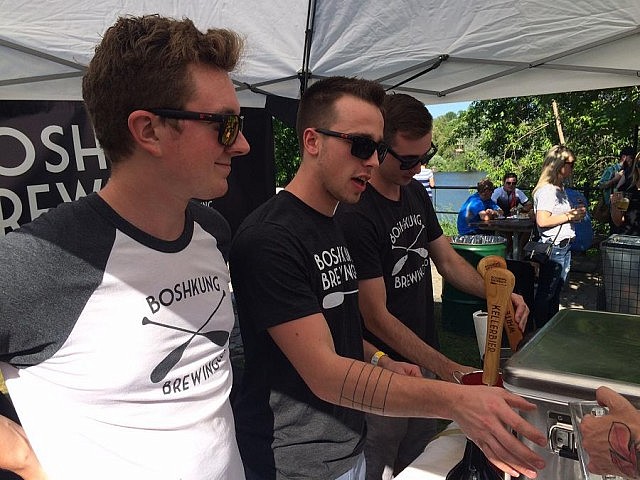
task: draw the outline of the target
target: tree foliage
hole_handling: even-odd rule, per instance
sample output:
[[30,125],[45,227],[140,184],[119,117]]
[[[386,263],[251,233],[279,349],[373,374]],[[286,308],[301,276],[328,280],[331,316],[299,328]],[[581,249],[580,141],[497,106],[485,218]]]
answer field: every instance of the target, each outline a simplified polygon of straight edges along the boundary
[[436,170],[453,172],[454,171],[464,171],[475,170],[477,165],[486,154],[480,150],[476,136],[469,136],[463,128],[462,119],[460,114],[450,112],[435,119],[434,118],[433,133],[434,142],[438,147],[438,154],[431,162],[431,166]]
[[274,146],[275,165],[276,175],[276,185],[279,187],[285,187],[291,180],[296,172],[301,160],[297,137],[294,129],[287,126],[276,118],[273,118]]
[[576,187],[582,188],[595,186],[603,169],[615,160],[621,147],[633,143],[637,135],[637,121],[639,94],[638,86],[625,88],[479,101],[473,102],[467,110],[462,113],[456,125],[459,135],[477,139],[479,149],[486,154],[473,164],[474,169],[487,171],[493,179],[498,180],[508,171],[514,171],[519,174],[523,184],[533,185],[537,182],[545,152],[553,145],[560,143],[559,134],[551,102],[556,99],[559,112],[559,117],[566,144],[576,153],[578,161],[574,169],[573,182]]

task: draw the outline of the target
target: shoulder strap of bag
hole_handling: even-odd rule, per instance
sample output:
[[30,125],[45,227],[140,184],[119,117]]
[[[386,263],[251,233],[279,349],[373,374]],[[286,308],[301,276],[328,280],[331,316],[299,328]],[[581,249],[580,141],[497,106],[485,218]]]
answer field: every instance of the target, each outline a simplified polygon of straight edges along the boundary
[[[535,228],[532,228],[531,233],[529,239],[529,241],[541,241],[541,236],[537,222],[534,221]],[[561,230],[564,225],[564,224],[565,223],[561,224],[559,229],[554,238],[552,243],[555,244]]]

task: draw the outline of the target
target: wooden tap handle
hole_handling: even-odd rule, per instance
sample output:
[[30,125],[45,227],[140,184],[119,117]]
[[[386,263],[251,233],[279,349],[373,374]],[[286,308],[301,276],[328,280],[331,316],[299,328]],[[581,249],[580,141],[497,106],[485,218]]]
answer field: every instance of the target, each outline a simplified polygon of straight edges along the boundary
[[506,261],[503,257],[495,255],[490,255],[481,258],[478,263],[477,268],[478,273],[484,278],[487,271],[492,268],[502,268],[507,269],[507,265]]
[[[504,322],[504,328],[506,331],[510,347],[513,352],[517,351],[519,345],[523,338],[523,334],[515,320],[515,312],[512,303],[509,301],[507,305],[507,310]],[[496,255],[492,255],[481,258],[476,269],[484,279],[487,271],[493,268],[501,268],[506,269],[507,265],[506,260],[502,257]]]
[[518,325],[515,319],[515,312],[511,300],[508,301],[504,324],[504,328],[506,332],[510,348],[512,352],[516,352],[523,338],[523,334]]
[[487,270],[484,278],[488,312],[487,325],[487,342],[485,348],[482,383],[491,386],[496,385],[499,373],[500,352],[505,318],[507,310],[507,305],[511,303],[510,297],[515,284],[515,277],[509,270],[502,268],[497,267]]

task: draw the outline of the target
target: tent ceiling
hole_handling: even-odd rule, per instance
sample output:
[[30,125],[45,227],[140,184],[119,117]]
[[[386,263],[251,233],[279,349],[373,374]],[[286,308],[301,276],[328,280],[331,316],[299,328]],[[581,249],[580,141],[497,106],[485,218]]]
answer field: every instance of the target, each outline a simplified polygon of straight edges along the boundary
[[[299,95],[300,76],[307,57],[310,81],[333,75],[360,76],[381,81],[388,88],[413,94],[427,104],[640,85],[640,0],[399,0],[370,0],[363,2],[332,0],[274,0],[270,2],[226,0],[153,1],[104,0],[98,4],[84,0],[50,0],[46,2],[0,0],[0,79],[0,99],[81,99],[81,77],[101,34],[119,15],[151,13],[190,18],[201,28],[227,26],[247,36],[246,58],[232,76],[243,106],[262,106],[265,93],[295,98]],[[305,58],[304,48],[309,12],[312,12],[310,54]]]

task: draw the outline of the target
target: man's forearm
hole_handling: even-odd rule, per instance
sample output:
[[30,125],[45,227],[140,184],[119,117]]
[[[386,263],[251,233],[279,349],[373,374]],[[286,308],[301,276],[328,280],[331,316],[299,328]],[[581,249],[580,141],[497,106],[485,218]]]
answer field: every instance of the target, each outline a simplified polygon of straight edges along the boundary
[[480,298],[486,298],[484,280],[474,267],[463,258],[459,256],[452,262],[443,267],[443,271],[438,271],[445,280],[457,289],[476,296]]
[[368,330],[408,360],[434,373],[441,378],[447,380],[451,381],[451,374],[454,369],[459,368],[459,364],[452,361],[422,340],[409,328],[388,312],[381,314],[374,318],[365,318],[365,324]]

